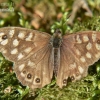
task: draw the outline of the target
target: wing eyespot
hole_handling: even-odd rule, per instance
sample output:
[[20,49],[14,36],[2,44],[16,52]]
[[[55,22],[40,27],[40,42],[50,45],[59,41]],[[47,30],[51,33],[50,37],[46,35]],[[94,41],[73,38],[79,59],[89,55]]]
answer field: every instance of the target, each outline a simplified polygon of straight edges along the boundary
[[40,78],[36,78],[35,81],[36,83],[40,83]]
[[33,78],[32,77],[32,76],[29,72],[27,75],[28,80],[29,79]]
[[7,39],[7,35],[3,35],[2,38],[3,40]]
[[27,71],[23,70],[23,74],[26,74],[26,72]]
[[98,38],[97,43],[100,44],[100,40]]
[[71,82],[72,81],[76,78],[73,76],[69,77],[71,78]]
[[63,84],[67,84],[67,79],[64,79],[63,82]]

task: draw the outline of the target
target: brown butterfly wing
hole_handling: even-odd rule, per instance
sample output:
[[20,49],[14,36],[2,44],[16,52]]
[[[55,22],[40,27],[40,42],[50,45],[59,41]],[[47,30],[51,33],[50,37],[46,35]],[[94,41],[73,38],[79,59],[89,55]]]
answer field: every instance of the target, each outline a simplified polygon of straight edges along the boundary
[[60,67],[58,69],[57,78],[57,82],[58,86],[62,88],[62,87],[66,85],[67,83],[68,78],[69,78],[73,81],[74,81],[78,80],[87,75],[88,66],[91,65],[98,60],[99,60],[100,56],[100,32],[90,31],[82,31],[84,32],[79,32],[75,34],[67,35],[63,36],[62,42],[60,50],[61,50],[60,57]]
[[16,27],[7,27],[5,28],[1,28],[0,31],[0,50],[7,59],[14,62],[14,70],[20,82],[24,85],[28,85],[31,89],[43,87],[45,85],[50,83],[51,81],[52,76],[53,72],[53,58],[52,46],[49,44],[51,36],[49,34],[37,31],[34,30]]

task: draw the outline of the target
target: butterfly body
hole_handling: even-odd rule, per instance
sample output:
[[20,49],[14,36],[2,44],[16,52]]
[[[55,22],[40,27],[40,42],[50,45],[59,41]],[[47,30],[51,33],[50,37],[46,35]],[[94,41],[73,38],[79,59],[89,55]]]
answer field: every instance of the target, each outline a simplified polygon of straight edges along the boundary
[[52,39],[53,41],[52,40],[53,44],[54,56],[54,74],[57,76],[58,67],[60,66],[60,48],[62,41],[62,32],[61,34],[60,30],[57,29],[53,35]]
[[14,62],[14,70],[18,79],[23,85],[28,86],[32,89],[36,88],[40,88],[50,83],[53,75],[53,71],[55,73],[57,82],[56,82],[59,87],[61,88],[66,85],[67,85],[68,78],[69,78],[73,81],[79,80],[87,75],[88,67],[88,66],[93,64],[94,63],[99,60],[100,56],[100,32],[92,31],[88,31],[78,32],[75,34],[66,35],[62,36],[62,34],[58,31],[55,32],[53,36],[52,36],[47,33],[29,29],[17,27],[7,27],[3,28],[0,28],[0,50],[7,59]]

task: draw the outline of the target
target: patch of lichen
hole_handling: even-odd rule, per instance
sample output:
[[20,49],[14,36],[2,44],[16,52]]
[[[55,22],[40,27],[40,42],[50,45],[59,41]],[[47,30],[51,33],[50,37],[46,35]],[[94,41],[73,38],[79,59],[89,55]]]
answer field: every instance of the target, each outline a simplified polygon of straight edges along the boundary
[[[10,13],[8,12],[6,13],[0,12],[0,27],[11,26],[19,26],[29,28],[33,28],[39,30],[44,30],[47,32],[54,32],[55,29],[60,28],[64,34],[71,32],[72,33],[79,31],[88,30],[93,30],[100,31],[100,18],[96,12],[98,12],[98,10],[95,11],[95,15],[91,18],[84,19],[78,20],[77,16],[73,26],[71,26],[67,25],[67,21],[69,12],[71,12],[67,9],[71,9],[70,8],[72,4],[68,0],[54,0],[50,1],[44,0],[31,0],[20,2],[20,0],[18,1],[13,1],[14,5],[15,4],[14,8],[14,12]],[[0,54],[0,100],[46,100],[92,100],[98,100],[100,97],[100,65],[99,61],[93,65],[89,68],[89,73],[87,77],[82,79],[82,80],[75,82],[76,83],[69,82],[67,86],[61,89],[56,85],[56,82],[54,78],[51,83],[48,85],[40,89],[38,89],[34,91],[31,90],[27,87],[22,86],[17,79],[13,71],[12,63],[7,60]],[[42,12],[38,14],[42,16],[41,13],[42,13],[44,17],[43,17],[39,19],[37,16],[37,14],[35,14],[37,9],[39,10],[40,9],[41,11]],[[35,22],[40,26],[38,27],[37,27],[32,23],[34,23],[34,20],[39,20]],[[5,2],[12,2],[7,0],[6,0]],[[71,5],[67,6],[67,4],[71,4]],[[47,9],[47,7],[50,7],[50,9]],[[53,2],[56,1],[56,3]],[[59,20],[59,21],[56,20],[60,19]],[[51,26],[51,31],[50,29]],[[46,6],[46,10],[45,8]],[[43,8],[43,12],[42,10]]]

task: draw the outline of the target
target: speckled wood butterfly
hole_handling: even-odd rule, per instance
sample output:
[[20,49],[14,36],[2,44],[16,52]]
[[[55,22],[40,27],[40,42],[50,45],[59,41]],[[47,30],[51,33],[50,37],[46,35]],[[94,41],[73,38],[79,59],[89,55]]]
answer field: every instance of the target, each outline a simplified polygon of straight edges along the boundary
[[80,80],[83,77],[87,75],[88,66],[91,65],[98,60],[99,60],[100,56],[100,32],[92,31],[88,31],[78,32],[75,34],[71,34],[62,36],[61,32],[58,29],[52,36],[46,33],[24,28],[16,27],[6,27],[0,29],[0,52],[2,52],[5,57],[14,62],[14,70],[16,74],[19,81],[24,85],[28,86],[32,89],[36,88],[40,88],[50,83],[54,72],[56,76],[56,81],[57,85],[61,88],[67,85],[67,81],[69,77],[72,81]]

